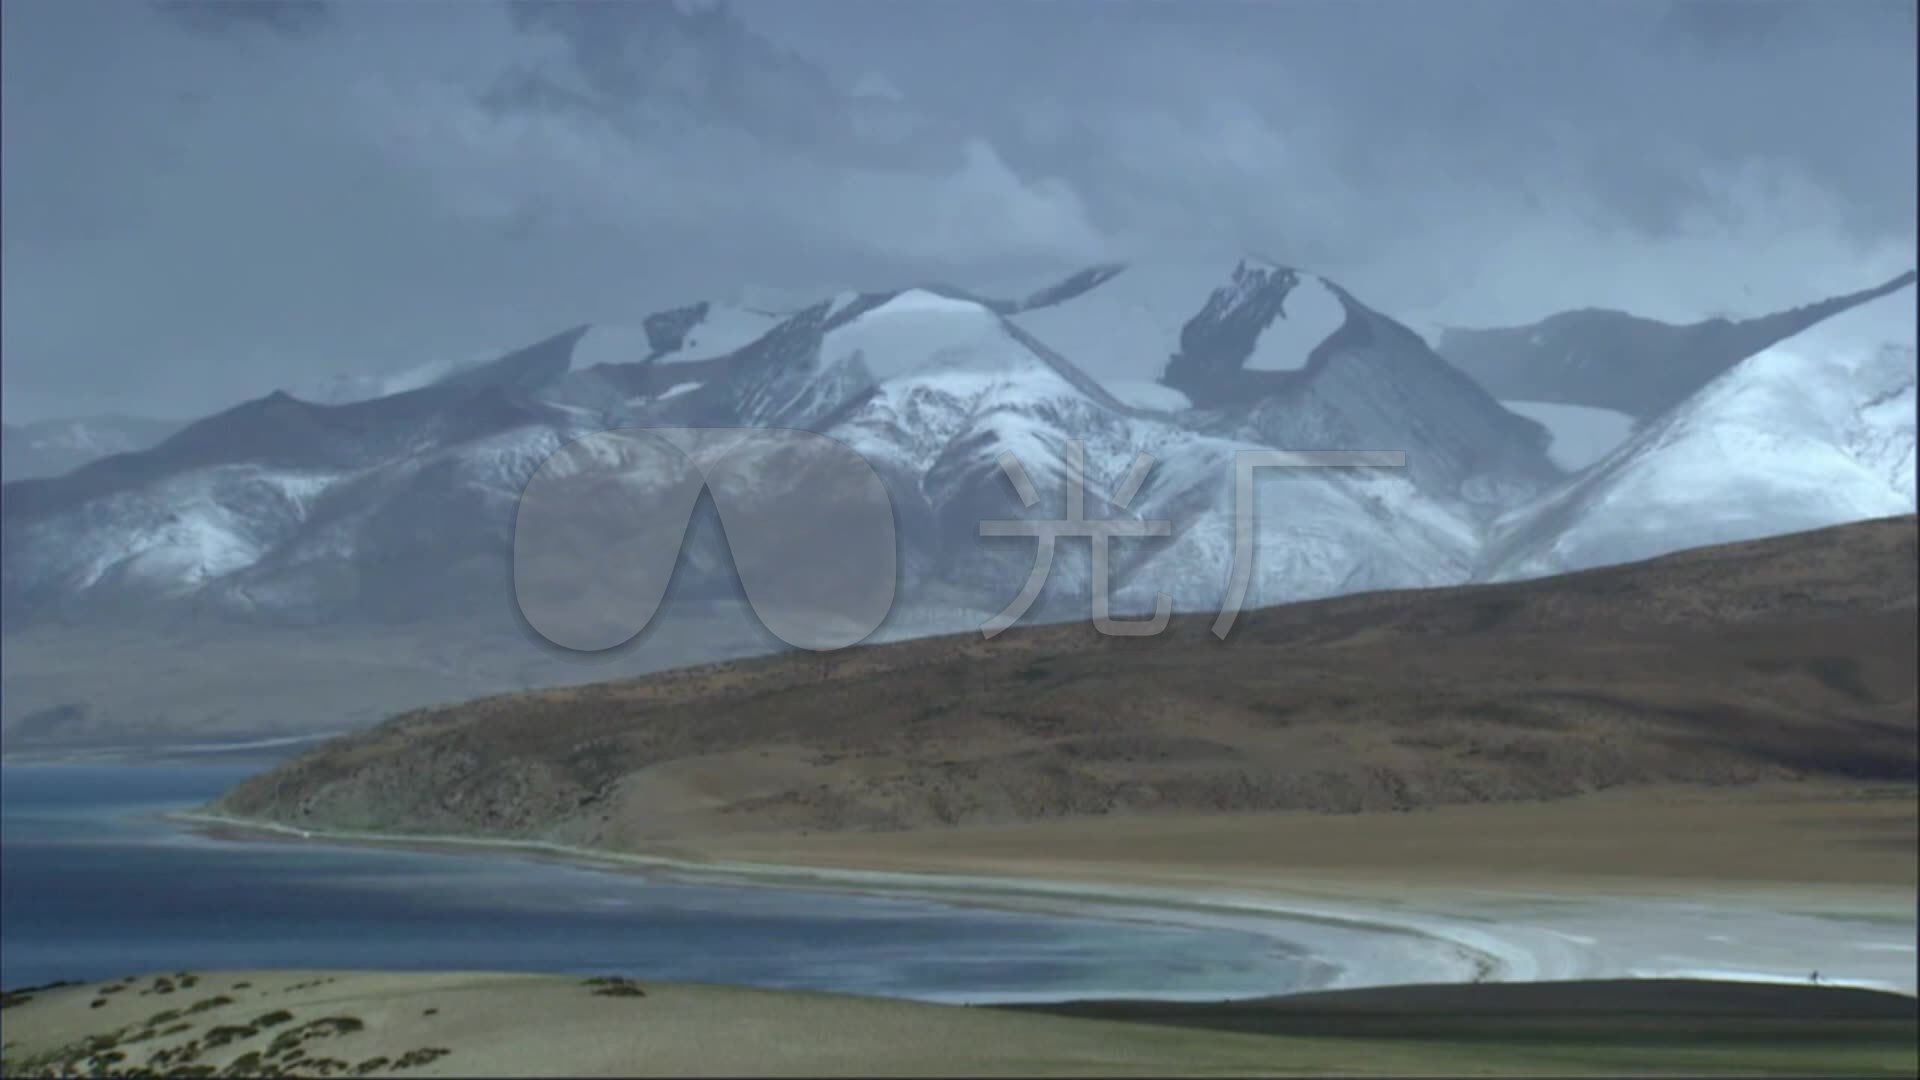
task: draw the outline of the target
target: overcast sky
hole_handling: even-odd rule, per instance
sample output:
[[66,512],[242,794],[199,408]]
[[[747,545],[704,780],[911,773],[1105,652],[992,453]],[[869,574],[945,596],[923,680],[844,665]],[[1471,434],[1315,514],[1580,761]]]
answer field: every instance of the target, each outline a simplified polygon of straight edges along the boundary
[[803,295],[936,279],[981,287],[1110,258],[1225,259],[1246,250],[1318,269],[1414,324],[1523,322],[1569,306],[1615,306],[1667,318],[1753,313],[1875,283],[1915,261],[1915,4],[1909,0],[1498,0],[1162,0],[738,0],[728,15],[682,13],[705,5],[636,2],[517,7],[485,1],[158,5],[138,0],[5,0],[2,18],[0,350],[8,421],[112,409],[173,416],[200,413],[322,373],[379,371],[506,348],[583,321],[633,321],[657,307],[754,287]]

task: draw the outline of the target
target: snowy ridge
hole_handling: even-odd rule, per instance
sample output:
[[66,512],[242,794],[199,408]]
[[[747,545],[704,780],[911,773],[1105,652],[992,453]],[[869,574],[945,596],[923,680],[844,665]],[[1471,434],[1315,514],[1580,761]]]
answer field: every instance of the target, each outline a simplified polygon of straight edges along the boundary
[[[963,631],[1012,600],[1033,564],[1033,543],[982,542],[983,520],[1058,518],[1066,484],[1083,483],[1089,517],[1168,522],[1168,536],[1115,541],[1114,610],[1143,614],[1163,592],[1179,611],[1217,608],[1235,563],[1234,454],[1245,449],[1402,450],[1407,467],[1257,473],[1251,605],[1368,589],[1453,584],[1478,576],[1522,576],[1914,508],[1914,350],[1879,347],[1873,310],[1824,324],[1748,361],[1626,440],[1621,415],[1521,400],[1506,408],[1409,330],[1316,275],[1254,259],[1227,267],[1101,266],[1000,301],[940,286],[835,295],[785,315],[702,303],[650,315],[640,327],[579,327],[489,361],[402,373],[403,392],[332,406],[275,394],[195,423],[154,449],[103,460],[62,478],[9,485],[4,510],[4,597],[10,618],[37,611],[175,601],[260,618],[338,619],[497,609],[520,492],[561,445],[617,427],[790,427],[827,433],[870,461],[893,497],[901,541],[901,625]],[[1089,542],[1063,540],[1033,619],[1084,616],[1091,582]],[[609,471],[642,498],[669,474],[649,443],[594,440],[569,466]],[[695,524],[679,591],[708,598],[727,595],[730,562],[719,527]],[[1113,495],[1143,453],[1152,462],[1145,483],[1121,506]],[[1026,506],[1002,463],[1011,455],[1039,495]],[[779,491],[779,474],[744,476],[750,490]]]
[[[105,582],[159,594],[178,594],[254,564],[275,544],[293,534],[335,477],[326,474],[277,472],[250,466],[223,466],[176,475],[148,489],[121,493],[87,504],[70,513],[36,521],[10,540],[25,554],[7,560],[7,574],[32,580],[42,588],[50,586],[81,593]],[[102,520],[113,522],[114,528],[91,527]]]
[[[877,383],[922,370],[967,371],[1011,371],[1032,362],[1031,354],[1016,344],[1006,332],[1001,317],[977,301],[953,298],[925,289],[909,289],[884,301],[824,333],[817,363],[823,369],[844,365],[859,365],[870,382]],[[847,303],[838,299],[827,307],[827,320],[847,309]]]
[[1491,580],[1529,577],[1654,556],[1688,547],[1742,540],[1870,518],[1915,512],[1915,351],[1912,345],[1874,341],[1890,307],[1914,311],[1911,289],[1896,293],[1781,343],[1738,364],[1536,505],[1503,518],[1481,571]]

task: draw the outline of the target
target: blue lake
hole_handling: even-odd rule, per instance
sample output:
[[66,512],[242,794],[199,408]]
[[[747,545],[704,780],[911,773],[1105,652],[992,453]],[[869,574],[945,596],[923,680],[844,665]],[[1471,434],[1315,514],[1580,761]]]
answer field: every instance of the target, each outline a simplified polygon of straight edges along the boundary
[[158,812],[201,804],[263,766],[262,762],[136,766],[0,765],[0,986],[17,987],[64,979],[94,979],[159,970],[278,967],[503,970],[607,974],[961,1000],[1102,993],[1225,997],[1286,991],[1299,979],[1302,961],[1268,938],[1236,932],[950,907],[928,902],[799,890],[700,885],[504,856],[210,839],[157,819]]

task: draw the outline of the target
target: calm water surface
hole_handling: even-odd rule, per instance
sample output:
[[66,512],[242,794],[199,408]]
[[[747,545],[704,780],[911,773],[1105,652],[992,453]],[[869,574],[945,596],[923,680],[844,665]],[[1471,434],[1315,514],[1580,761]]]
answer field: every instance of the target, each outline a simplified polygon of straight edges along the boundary
[[771,889],[697,885],[508,857],[207,839],[154,819],[157,812],[200,804],[264,765],[259,762],[140,766],[0,765],[0,986],[13,987],[64,979],[95,979],[155,970],[271,967],[507,970],[625,974],[652,978],[839,990],[936,999],[1123,993],[1221,997],[1285,991],[1300,975],[1300,959],[1268,939],[1242,933],[961,909],[926,902]]

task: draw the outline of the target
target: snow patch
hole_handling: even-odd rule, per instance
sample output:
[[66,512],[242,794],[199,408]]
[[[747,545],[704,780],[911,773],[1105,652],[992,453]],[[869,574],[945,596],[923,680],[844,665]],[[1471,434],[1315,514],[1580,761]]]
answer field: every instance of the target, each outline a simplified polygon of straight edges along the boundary
[[1261,332],[1245,365],[1247,369],[1265,371],[1295,371],[1304,369],[1313,350],[1340,329],[1346,318],[1345,306],[1320,277],[1310,274],[1301,274],[1284,299],[1282,312]]
[[1206,306],[1214,291],[1229,279],[1231,267],[1224,271],[1218,264],[1157,264],[1130,266],[1085,293],[1069,301],[1016,314],[1010,319],[1097,379],[1148,381],[1156,380],[1180,345],[1181,328]]
[[576,343],[571,357],[570,370],[583,370],[605,364],[623,364],[643,361],[650,355],[651,345],[643,327],[619,324],[593,324]]
[[[782,320],[780,315],[744,307],[711,305],[704,318],[684,335],[678,348],[662,354],[655,359],[661,363],[691,362],[729,354],[742,348],[763,336]],[[649,353],[643,347],[636,358],[644,358]]]
[[1648,558],[1686,548],[1748,540],[1915,511],[1915,357],[1912,346],[1880,344],[1862,335],[1903,311],[1910,326],[1915,308],[1910,287],[1836,318],[1742,361],[1532,507],[1503,519],[1485,574],[1496,581],[1532,577]]
[[927,290],[913,288],[824,335],[820,352],[821,371],[857,361],[880,383],[912,373],[933,370],[1009,371],[1041,361],[1008,334],[998,315],[977,302],[947,296]]
[[1568,404],[1514,400],[1500,403],[1510,411],[1542,424],[1548,431],[1552,441],[1548,449],[1549,458],[1559,467],[1571,472],[1583,469],[1604,457],[1632,436],[1635,422],[1631,415],[1615,410]]
[[825,317],[829,321],[860,298],[860,293],[852,290],[843,290],[835,295],[830,302]]

